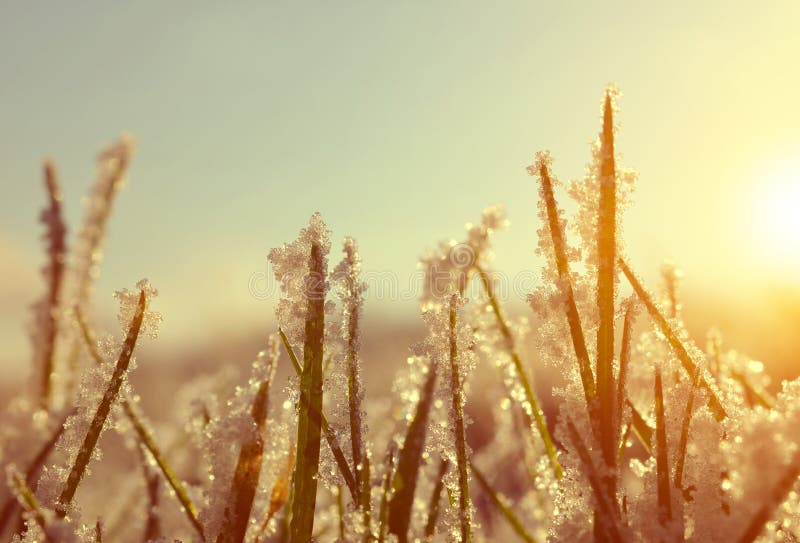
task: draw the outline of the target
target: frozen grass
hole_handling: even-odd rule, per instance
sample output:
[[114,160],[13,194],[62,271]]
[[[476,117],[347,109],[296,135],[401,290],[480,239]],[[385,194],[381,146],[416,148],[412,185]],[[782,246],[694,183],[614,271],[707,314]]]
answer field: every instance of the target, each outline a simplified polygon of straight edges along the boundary
[[[510,319],[495,291],[491,267],[492,235],[507,224],[499,207],[486,208],[480,223],[468,225],[465,242],[445,241],[420,261],[428,281],[420,304],[428,335],[408,353],[387,353],[387,359],[405,358],[390,399],[371,397],[361,378],[368,367],[386,369],[386,360],[361,360],[361,332],[365,291],[356,241],[345,238],[341,263],[329,270],[330,232],[316,213],[295,241],[271,250],[269,258],[282,292],[275,311],[279,326],[239,387],[215,377],[175,385],[191,405],[176,404],[157,433],[144,414],[127,376],[135,366],[133,352],[142,335],[153,336],[160,317],[148,308],[157,292],[144,280],[135,291],[118,291],[122,339],[96,337],[90,327],[90,295],[114,201],[134,153],[131,138],[123,137],[99,155],[97,180],[88,201],[84,223],[68,256],[55,165],[45,164],[47,265],[44,270],[45,294],[35,308],[33,332],[34,370],[30,390],[21,391],[5,412],[0,451],[8,482],[0,513],[0,536],[19,541],[210,541],[230,543],[333,541],[604,541],[797,541],[800,501],[795,487],[800,473],[800,381],[786,382],[773,398],[759,364],[725,347],[714,333],[706,353],[693,342],[682,321],[678,270],[665,264],[663,290],[651,292],[637,276],[627,258],[621,232],[635,176],[621,166],[615,148],[616,90],[609,88],[602,98],[602,124],[585,177],[564,186],[555,177],[551,155],[541,151],[527,171],[538,181],[540,231],[531,243],[544,261],[540,283],[528,297],[536,319]],[[102,452],[108,430],[121,434],[133,469],[115,474],[114,485],[96,485],[82,493]],[[560,372],[560,383],[549,392],[559,411],[545,414],[534,376],[547,366]],[[281,345],[293,370],[286,388],[273,383]],[[109,529],[89,510],[103,516],[117,493],[125,505]],[[569,223],[557,200],[565,189],[578,205]],[[470,441],[470,413],[479,415],[484,441]],[[477,365],[492,365],[500,379],[477,379]],[[163,450],[157,437],[167,434],[176,445]]]

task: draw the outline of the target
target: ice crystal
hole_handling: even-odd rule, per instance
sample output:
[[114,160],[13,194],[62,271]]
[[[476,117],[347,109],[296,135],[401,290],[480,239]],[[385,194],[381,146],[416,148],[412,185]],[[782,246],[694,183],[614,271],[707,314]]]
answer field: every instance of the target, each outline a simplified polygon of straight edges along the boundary
[[442,303],[454,288],[463,293],[470,275],[476,266],[482,266],[490,263],[493,256],[491,250],[491,238],[494,232],[508,225],[504,208],[498,204],[484,209],[480,224],[468,223],[465,227],[467,231],[467,238],[462,243],[454,240],[440,242],[438,248],[424,254],[420,260],[419,267],[424,271],[424,281],[421,301],[424,305],[430,303]]
[[[317,245],[321,250],[322,268],[327,270],[327,255],[330,249],[329,232],[319,213],[314,213],[310,218],[308,227],[301,230],[299,237],[293,242],[271,250],[268,257],[273,269],[274,276],[281,286],[282,296],[276,309],[276,315],[282,328],[294,345],[302,345],[305,338],[304,322],[306,318],[308,299],[313,293],[319,291],[326,294],[329,287],[327,277],[320,277],[314,272],[310,262],[312,245]],[[333,307],[327,304],[326,311],[330,311]]]

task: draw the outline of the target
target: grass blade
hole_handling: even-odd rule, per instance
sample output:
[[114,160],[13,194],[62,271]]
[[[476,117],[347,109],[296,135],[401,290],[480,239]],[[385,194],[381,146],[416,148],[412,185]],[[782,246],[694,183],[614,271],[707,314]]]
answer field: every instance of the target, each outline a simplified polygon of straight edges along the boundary
[[161,521],[158,512],[158,508],[160,500],[160,483],[161,479],[155,471],[151,469],[146,460],[146,454],[142,450],[142,462],[143,472],[148,500],[147,518],[142,539],[144,543],[157,540],[162,535],[161,530]]
[[436,483],[429,502],[428,513],[425,530],[425,535],[427,539],[434,535],[439,516],[441,496],[444,488],[445,476],[449,467],[449,461],[445,458],[441,458],[436,480]]
[[[277,353],[274,349],[270,349],[274,354],[268,355],[266,363],[267,367],[264,378],[260,383],[251,408],[251,416],[256,428],[247,437],[246,441],[242,443],[231,485],[229,504],[225,509],[222,528],[217,539],[217,543],[239,543],[244,541],[249,524],[250,516],[260,477],[264,450],[264,434],[269,408],[269,397],[270,387],[275,374]],[[270,338],[271,346],[274,340]]]
[[97,409],[70,471],[65,485],[57,500],[56,513],[61,518],[65,517],[82,478],[85,472],[111,409],[112,403],[116,400],[136,345],[146,306],[146,296],[144,290],[141,290],[135,314],[133,318],[120,354],[105,393]]
[[45,160],[44,167],[44,178],[49,200],[49,207],[41,212],[41,221],[48,227],[45,236],[48,242],[47,250],[49,259],[43,273],[47,281],[47,297],[36,305],[39,328],[34,345],[34,351],[38,359],[36,367],[41,373],[41,389],[40,404],[43,409],[48,409],[52,391],[53,360],[58,329],[58,317],[61,295],[61,287],[65,269],[66,238],[66,227],[62,217],[61,208],[62,197],[54,163]]
[[259,530],[259,534],[254,541],[260,541],[267,529],[270,521],[288,502],[292,485],[292,473],[294,469],[295,459],[295,449],[292,447],[287,457],[286,462],[272,489],[270,496],[267,514]]
[[476,263],[474,267],[478,273],[488,298],[500,331],[507,344],[510,355],[524,392],[527,401],[533,414],[533,420],[525,408],[521,409],[528,427],[535,426],[543,441],[548,456],[552,465],[556,478],[563,477],[563,469],[558,459],[556,450],[541,409],[515,345],[514,337],[503,314],[497,298],[490,278],[484,269]]
[[407,541],[411,518],[411,514],[419,471],[423,462],[422,454],[425,442],[430,412],[433,402],[437,372],[435,363],[431,363],[428,368],[428,376],[423,386],[413,419],[408,427],[402,449],[399,454],[396,471],[392,478],[392,483],[393,492],[388,507],[388,529],[389,533],[396,535],[400,543]]
[[[384,460],[384,471],[381,484],[381,497],[379,509],[379,525],[378,542],[383,543],[389,530],[390,516],[390,499],[393,497],[392,486],[396,469],[395,458],[397,455],[397,449],[396,442],[392,440],[388,445]],[[398,535],[398,541],[407,541],[407,534],[403,540]]]
[[490,485],[485,477],[474,464],[470,463],[470,468],[484,491],[498,508],[504,517],[517,535],[524,541],[528,543],[537,543],[536,540],[525,527],[522,522],[513,511]]
[[672,518],[671,493],[666,426],[661,369],[657,367],[655,373],[654,388],[656,428],[656,458],[658,513],[659,521],[662,526],[666,526]]
[[785,501],[792,490],[800,474],[800,451],[796,451],[791,462],[782,476],[777,482],[771,491],[770,500],[763,504],[756,513],[748,524],[738,543],[751,543],[755,541],[764,530],[766,525],[773,516],[777,508]]
[[646,450],[648,454],[652,454],[652,444],[654,429],[650,427],[642,416],[629,400],[626,399],[626,403],[630,409],[632,417],[631,425],[635,434]]
[[[354,475],[350,468],[347,460],[339,444],[335,433],[328,422],[324,412],[319,412],[319,417],[321,421],[323,433],[339,470],[344,479],[353,500],[358,504],[358,491]],[[302,370],[299,361],[288,339],[283,330],[279,328],[279,333],[284,347],[291,361],[296,374],[300,377]],[[304,403],[309,404],[306,396],[301,393],[300,400]]]
[[467,456],[465,427],[463,415],[463,380],[460,375],[457,333],[457,295],[455,294],[451,297],[449,311],[449,357],[451,373],[450,385],[452,401],[452,412],[455,424],[454,436],[458,474],[459,492],[459,517],[461,528],[461,541],[467,543],[472,542],[472,515],[469,491],[468,462]]
[[[633,317],[633,304],[629,303],[626,308],[623,326],[622,340],[620,354],[620,363],[617,382],[616,407],[617,437],[622,433],[629,433],[629,428],[623,432],[622,427],[623,410],[625,405],[627,377],[630,364],[631,350],[631,341]],[[625,435],[621,440],[623,445],[627,438]]]
[[[72,409],[67,415],[63,417],[51,436],[42,446],[26,470],[24,480],[29,487],[34,484],[42,467],[51,453],[54,449],[56,444],[64,432],[67,419],[75,413],[77,409]],[[5,502],[0,510],[0,535],[2,535],[17,508],[17,500],[12,496]]]
[[[26,482],[16,470],[12,468],[9,472],[10,483],[13,493],[21,506],[31,513],[36,523],[46,532],[46,520],[44,512],[34,494]],[[47,536],[44,537],[49,540]]]
[[[690,376],[694,374],[697,364],[692,359],[686,348],[666,318],[659,310],[653,301],[652,297],[644,288],[641,283],[624,260],[620,257],[618,261],[620,267],[639,298],[647,309],[651,317],[665,337],[686,371]],[[701,375],[698,382],[709,394],[708,404],[717,419],[721,420],[727,417],[727,413],[712,387]]]
[[573,422],[569,418],[566,423],[570,439],[577,452],[583,466],[599,509],[596,513],[598,513],[609,522],[602,522],[602,527],[606,530],[609,540],[618,543],[625,541],[618,510],[615,499],[607,494],[605,484],[593,463],[590,454]]
[[579,366],[579,371],[584,391],[587,407],[593,405],[596,389],[590,361],[575,298],[567,255],[567,247],[563,228],[553,190],[552,181],[546,160],[540,159],[538,165],[538,173],[540,180],[540,195],[543,199],[546,207],[549,228],[554,248],[556,263],[560,285],[566,298],[565,311],[570,331],[573,346]]
[[694,399],[699,380],[699,370],[696,368],[692,381],[682,423],[675,469],[674,484],[675,488],[680,491],[682,490],[682,481],[688,442],[689,431],[694,408]]
[[[299,404],[297,439],[297,460],[294,482],[294,497],[292,517],[290,528],[292,541],[310,541],[312,537],[315,511],[322,430],[321,416],[323,397],[323,350],[325,310],[325,280],[308,281],[307,310],[305,321],[304,361],[300,378],[300,395],[308,400]],[[324,266],[324,250],[317,240],[312,240],[309,258],[309,276],[325,279],[326,273]]]
[[[614,317],[616,242],[616,167],[615,163],[612,103],[611,93],[607,90],[605,99],[600,153],[599,200],[597,236],[598,265],[597,274],[597,304],[599,319],[597,335],[597,393],[599,404],[599,426],[601,447],[605,461],[608,466],[615,466],[615,457],[617,438],[614,426],[615,391],[613,377],[614,341]],[[614,478],[609,478],[610,485],[614,483]]]
[[[189,521],[200,537],[204,539],[203,527],[199,520],[198,510],[189,495],[182,481],[177,476],[156,442],[147,426],[136,410],[134,406],[128,399],[123,397],[120,402],[124,412],[136,433],[140,443],[152,456],[168,484],[173,490]],[[96,347],[96,343],[79,307],[75,311],[77,321],[81,331],[83,339],[95,363],[102,364],[102,358]]]

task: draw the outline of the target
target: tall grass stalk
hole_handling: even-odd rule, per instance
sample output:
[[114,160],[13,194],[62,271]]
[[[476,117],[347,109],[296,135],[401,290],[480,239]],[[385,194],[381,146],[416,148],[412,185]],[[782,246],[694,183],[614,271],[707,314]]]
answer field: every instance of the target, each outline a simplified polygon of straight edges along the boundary
[[111,378],[101,401],[97,409],[70,471],[63,489],[58,498],[56,505],[56,512],[59,517],[65,517],[72,503],[73,498],[87,468],[113,404],[117,399],[135,347],[143,319],[147,301],[145,291],[141,290],[135,312]]
[[563,469],[558,460],[557,452],[535,393],[528,377],[515,343],[514,337],[507,323],[495,293],[491,279],[484,269],[476,263],[475,268],[480,278],[497,322],[500,331],[506,343],[508,351],[531,411],[531,414],[523,407],[522,412],[526,420],[528,427],[535,426],[542,439],[556,478],[563,477]]
[[307,402],[301,401],[298,410],[297,443],[297,462],[294,483],[294,501],[290,528],[292,541],[310,541],[312,537],[316,504],[322,425],[321,417],[323,398],[323,348],[325,313],[325,278],[327,274],[324,264],[324,250],[317,241],[312,240],[309,258],[309,273],[313,280],[307,282],[307,311],[305,319],[305,335],[303,357],[303,365],[299,383],[301,397],[307,398]]
[[458,295],[453,294],[450,300],[449,311],[449,339],[450,385],[452,401],[452,411],[454,418],[454,438],[458,473],[459,495],[459,517],[461,529],[461,541],[465,543],[472,541],[472,515],[469,491],[469,480],[466,437],[463,409],[464,404],[463,391],[463,381],[460,374],[457,332],[458,302]]
[[365,526],[369,527],[371,502],[370,489],[370,471],[369,460],[365,443],[362,405],[363,394],[359,359],[360,337],[360,321],[363,303],[363,286],[359,276],[361,263],[354,240],[348,237],[344,243],[345,257],[342,264],[344,291],[343,302],[346,308],[344,312],[346,320],[343,326],[346,343],[346,362],[348,389],[348,404],[352,459],[356,483],[358,504],[364,516]]
[[[599,423],[601,447],[607,466],[614,468],[617,439],[614,427],[615,390],[613,375],[614,347],[616,234],[616,173],[612,103],[611,93],[607,90],[605,99],[600,154],[599,202],[597,236],[598,265],[597,274],[597,304],[599,320],[597,335],[597,393],[599,404]],[[607,481],[613,491],[615,478],[610,476]]]

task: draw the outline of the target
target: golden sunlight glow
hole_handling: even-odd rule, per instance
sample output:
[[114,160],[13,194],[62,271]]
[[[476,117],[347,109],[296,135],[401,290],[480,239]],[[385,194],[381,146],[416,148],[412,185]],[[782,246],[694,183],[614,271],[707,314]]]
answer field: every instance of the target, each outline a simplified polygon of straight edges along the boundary
[[769,175],[760,186],[761,201],[760,209],[757,217],[760,242],[764,244],[763,249],[769,252],[773,258],[779,259],[778,265],[786,264],[795,265],[800,264],[800,166],[789,168],[782,168]]

